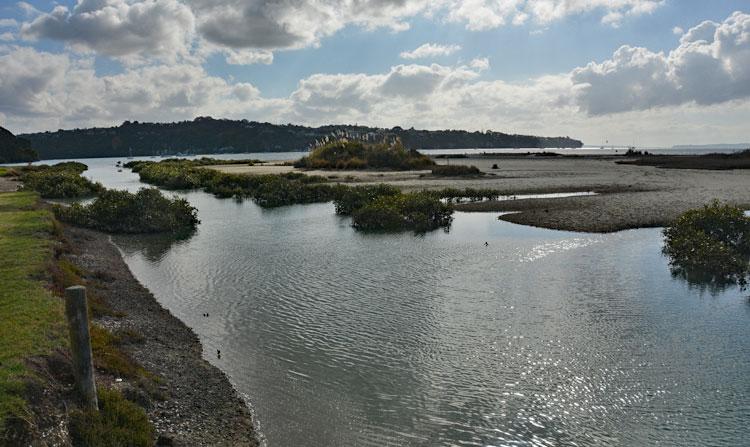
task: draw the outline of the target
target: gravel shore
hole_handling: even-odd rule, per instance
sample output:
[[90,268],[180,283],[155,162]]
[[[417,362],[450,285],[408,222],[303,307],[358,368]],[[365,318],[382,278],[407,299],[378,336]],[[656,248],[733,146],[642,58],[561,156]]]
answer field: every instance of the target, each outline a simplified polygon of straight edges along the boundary
[[159,387],[165,398],[147,402],[147,412],[159,435],[159,445],[190,446],[258,446],[259,442],[253,428],[251,412],[223,373],[203,359],[201,344],[194,332],[159,304],[151,293],[134,278],[117,249],[103,233],[75,228],[66,228],[66,236],[76,254],[70,257],[76,264],[102,279],[91,283],[92,291],[104,299],[108,306],[123,317],[101,319],[95,322],[113,330],[131,330],[142,336],[143,342],[128,345],[124,350],[148,371],[156,376]]
[[[610,232],[633,228],[667,226],[684,211],[704,205],[715,199],[750,209],[750,170],[726,170],[664,169],[655,167],[617,164],[624,157],[547,157],[495,158],[450,160],[454,163],[474,164],[485,172],[496,173],[498,178],[489,178],[482,180],[453,180],[457,184],[481,182],[473,185],[494,188],[514,193],[589,191],[599,192],[596,196],[551,199],[521,200],[461,205],[456,209],[468,211],[486,211],[517,212],[503,215],[501,219],[516,223],[554,229],[591,232]],[[490,169],[497,162],[499,170]]]
[[14,179],[4,177],[0,177],[0,192],[13,192],[17,190],[20,185],[20,183]]

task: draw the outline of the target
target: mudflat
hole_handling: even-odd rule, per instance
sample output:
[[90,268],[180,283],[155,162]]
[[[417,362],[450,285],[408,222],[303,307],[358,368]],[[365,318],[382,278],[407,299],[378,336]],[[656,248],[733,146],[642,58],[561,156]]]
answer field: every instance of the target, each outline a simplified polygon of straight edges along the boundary
[[750,170],[664,169],[658,167],[616,163],[628,159],[621,156],[501,156],[474,156],[458,159],[437,159],[438,163],[476,165],[485,175],[478,177],[456,178],[434,177],[427,171],[303,171],[292,167],[268,164],[257,166],[213,166],[216,170],[250,175],[287,172],[303,172],[310,175],[321,175],[333,181],[345,183],[389,183],[406,190],[437,189],[449,187],[462,188],[494,188],[505,194],[510,194],[593,191],[600,194],[593,196],[548,199],[534,199],[458,204],[457,210],[472,211],[515,212],[499,217],[507,221],[553,229],[593,232],[609,232],[632,228],[666,226],[682,212],[705,204],[716,199],[750,209]]

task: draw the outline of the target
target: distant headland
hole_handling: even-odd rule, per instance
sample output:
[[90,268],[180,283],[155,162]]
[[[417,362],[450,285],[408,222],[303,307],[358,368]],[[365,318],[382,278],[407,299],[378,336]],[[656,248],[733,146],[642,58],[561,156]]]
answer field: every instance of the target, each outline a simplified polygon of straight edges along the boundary
[[577,148],[583,145],[581,141],[567,137],[548,137],[508,134],[494,131],[430,130],[404,129],[398,126],[389,129],[354,125],[327,125],[319,127],[309,127],[291,124],[281,125],[244,120],[215,119],[210,117],[199,117],[191,121],[168,123],[144,123],[126,121],[118,127],[62,130],[21,135],[24,139],[29,140],[41,159],[77,158],[124,156],[150,156],[157,155],[303,151],[328,138],[349,138],[375,142],[399,138],[407,148],[424,149],[447,148]]

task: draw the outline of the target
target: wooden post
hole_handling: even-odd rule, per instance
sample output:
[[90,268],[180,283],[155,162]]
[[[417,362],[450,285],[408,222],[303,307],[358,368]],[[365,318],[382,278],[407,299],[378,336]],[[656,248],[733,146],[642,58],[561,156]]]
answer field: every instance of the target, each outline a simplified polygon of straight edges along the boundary
[[89,409],[98,410],[98,404],[96,388],[94,377],[93,360],[90,338],[87,306],[86,289],[82,286],[74,286],[65,289],[65,299],[66,315],[69,325],[70,341],[76,385],[84,407]]

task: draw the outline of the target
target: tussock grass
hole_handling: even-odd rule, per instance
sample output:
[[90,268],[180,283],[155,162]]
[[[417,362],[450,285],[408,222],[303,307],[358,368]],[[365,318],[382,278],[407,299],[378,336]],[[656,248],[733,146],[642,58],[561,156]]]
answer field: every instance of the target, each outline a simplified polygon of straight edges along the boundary
[[142,409],[135,404],[125,399],[118,390],[99,389],[98,397],[100,412],[77,410],[72,412],[70,418],[70,432],[73,445],[83,447],[145,447],[153,445],[154,429]]

